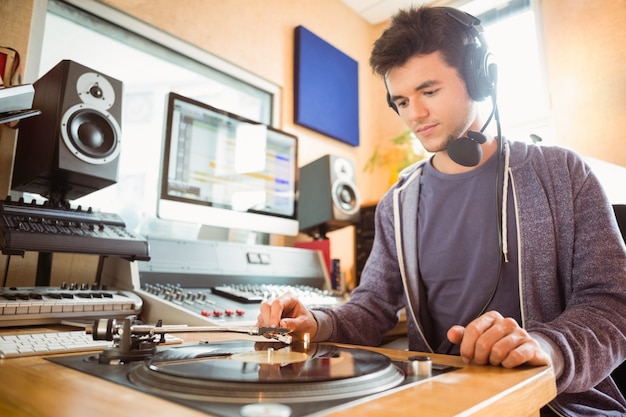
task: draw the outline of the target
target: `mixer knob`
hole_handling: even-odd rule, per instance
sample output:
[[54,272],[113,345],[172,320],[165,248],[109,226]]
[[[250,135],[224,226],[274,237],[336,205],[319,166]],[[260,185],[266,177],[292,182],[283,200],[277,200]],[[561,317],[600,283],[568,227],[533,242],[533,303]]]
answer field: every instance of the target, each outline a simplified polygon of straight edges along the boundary
[[216,317],[221,317],[223,313],[222,312],[218,310],[214,310],[213,312],[213,316]]
[[232,317],[234,315],[234,311],[230,310],[228,310],[228,309],[224,311],[224,314],[228,317]]
[[237,316],[241,316],[245,315],[245,311],[240,309],[238,309],[235,311]]
[[201,310],[200,314],[205,317],[208,317],[212,314],[208,311],[203,309],[204,310]]

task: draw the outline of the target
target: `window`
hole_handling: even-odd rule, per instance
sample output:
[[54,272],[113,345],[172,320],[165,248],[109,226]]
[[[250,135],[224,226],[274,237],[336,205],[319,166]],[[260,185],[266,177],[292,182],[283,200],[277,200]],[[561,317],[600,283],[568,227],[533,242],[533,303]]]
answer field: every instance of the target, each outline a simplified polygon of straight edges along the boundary
[[551,136],[549,100],[547,91],[544,62],[540,46],[541,42],[536,16],[531,0],[475,0],[459,7],[480,19],[490,50],[494,55],[498,68],[498,104],[502,125],[502,134],[514,140],[530,141],[530,134],[537,134],[545,140]]
[[[118,183],[79,199],[74,203],[120,214],[129,229],[139,230],[143,227],[154,227],[155,221],[160,153],[163,137],[166,94],[172,91],[262,123],[276,125],[278,112],[276,107],[280,101],[278,87],[195,47],[115,10],[94,1],[79,1],[81,9],[72,5],[72,1],[49,0],[44,32],[39,77],[62,60],[68,59],[123,82],[122,133]],[[132,32],[124,27],[133,27]]]

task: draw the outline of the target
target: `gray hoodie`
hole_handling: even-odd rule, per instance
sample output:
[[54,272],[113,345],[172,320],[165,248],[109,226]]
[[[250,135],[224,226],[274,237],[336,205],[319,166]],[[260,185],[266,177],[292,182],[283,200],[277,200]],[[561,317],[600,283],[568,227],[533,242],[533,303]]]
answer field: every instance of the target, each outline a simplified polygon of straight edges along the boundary
[[[504,204],[514,204],[517,224],[520,298],[522,326],[552,354],[557,376],[557,397],[550,405],[555,411],[568,416],[626,415],[626,402],[608,374],[626,359],[626,250],[610,204],[596,177],[579,155],[560,147],[538,146],[511,141],[505,187],[512,187],[514,199]],[[409,168],[400,179],[383,197],[377,206],[375,240],[358,287],[354,290],[348,303],[336,309],[318,309],[313,312],[320,326],[315,341],[325,340],[365,345],[379,345],[385,333],[396,326],[399,308],[407,307],[409,350],[427,352],[432,351],[422,332],[428,324],[424,291],[420,282],[415,233],[419,195],[419,179],[422,163]]]

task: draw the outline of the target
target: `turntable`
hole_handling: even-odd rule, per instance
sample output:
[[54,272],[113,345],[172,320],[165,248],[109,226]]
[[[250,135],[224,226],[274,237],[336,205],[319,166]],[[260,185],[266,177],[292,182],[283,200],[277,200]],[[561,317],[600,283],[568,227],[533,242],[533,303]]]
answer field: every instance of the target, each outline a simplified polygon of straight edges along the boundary
[[[288,417],[321,415],[340,405],[399,388],[408,384],[416,384],[433,374],[445,372],[455,368],[435,366],[424,368],[426,356],[415,357],[405,362],[397,362],[380,353],[355,347],[343,347],[331,344],[319,344],[302,341],[290,344],[279,341],[235,340],[187,345],[177,347],[152,349],[150,340],[156,341],[155,332],[141,331],[142,336],[133,335],[127,322],[124,330],[119,331],[122,342],[108,352],[47,358],[52,362],[217,416],[225,417],[280,416]],[[121,350],[127,350],[121,354],[122,360],[112,360]]]

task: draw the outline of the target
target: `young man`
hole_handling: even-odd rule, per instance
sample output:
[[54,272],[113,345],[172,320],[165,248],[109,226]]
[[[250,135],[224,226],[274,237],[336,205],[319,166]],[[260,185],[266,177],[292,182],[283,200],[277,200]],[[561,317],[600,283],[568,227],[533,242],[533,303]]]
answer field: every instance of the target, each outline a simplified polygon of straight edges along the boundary
[[347,303],[335,309],[308,310],[289,293],[261,306],[258,323],[263,326],[279,326],[310,333],[314,340],[376,345],[397,322],[397,311],[407,309],[409,350],[458,354],[467,362],[511,368],[521,365],[553,365],[559,394],[546,412],[569,416],[626,415],[626,402],[609,375],[626,357],[626,251],[612,209],[596,177],[580,157],[566,149],[506,141],[497,135],[479,134],[485,127],[476,102],[491,96],[495,107],[495,72],[477,19],[450,8],[426,7],[399,12],[374,46],[370,62],[373,70],[384,78],[390,104],[433,157],[408,169],[377,205],[375,242],[358,286]]

